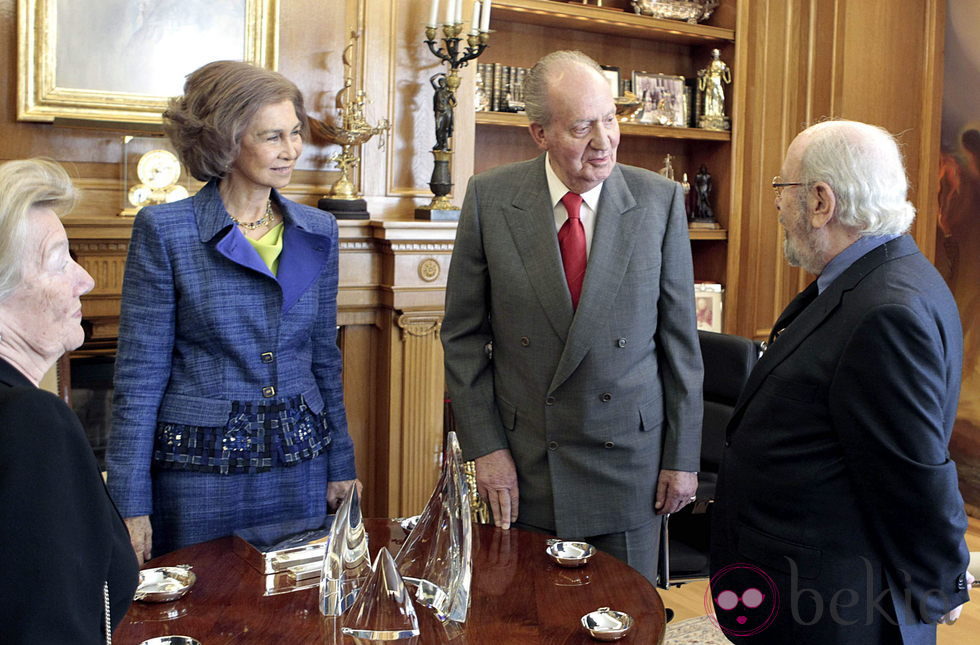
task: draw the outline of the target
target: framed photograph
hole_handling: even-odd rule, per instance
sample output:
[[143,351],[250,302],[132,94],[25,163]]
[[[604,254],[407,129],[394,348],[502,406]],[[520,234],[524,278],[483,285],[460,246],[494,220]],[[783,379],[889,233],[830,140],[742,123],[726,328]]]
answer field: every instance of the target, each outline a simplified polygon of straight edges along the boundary
[[632,75],[633,92],[642,101],[642,110],[637,117],[640,122],[656,125],[685,127],[687,123],[687,113],[684,94],[685,80],[683,76],[675,76],[638,71],[634,71]]
[[277,61],[279,0],[161,0],[157,2],[134,2],[130,0],[18,0],[18,120],[49,122],[61,118],[138,123],[159,123],[169,97],[181,94],[185,76],[207,62],[224,59],[243,60],[275,70]]
[[697,329],[721,333],[722,329],[723,288],[720,283],[695,283],[695,304]]
[[607,81],[614,97],[618,97],[622,96],[621,90],[620,71],[620,67],[613,66],[601,65],[603,71],[603,75]]

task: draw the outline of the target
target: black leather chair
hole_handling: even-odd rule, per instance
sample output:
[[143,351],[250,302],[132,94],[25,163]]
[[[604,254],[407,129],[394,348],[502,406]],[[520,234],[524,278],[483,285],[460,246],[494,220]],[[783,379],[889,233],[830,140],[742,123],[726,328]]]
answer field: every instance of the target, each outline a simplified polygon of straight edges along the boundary
[[759,343],[743,337],[698,330],[698,334],[704,367],[704,409],[701,450],[701,467],[696,501],[677,513],[667,516],[662,524],[661,547],[658,577],[658,586],[665,588],[709,576],[709,559],[710,509],[715,497],[715,491],[728,423],[732,416],[736,402],[759,355]]

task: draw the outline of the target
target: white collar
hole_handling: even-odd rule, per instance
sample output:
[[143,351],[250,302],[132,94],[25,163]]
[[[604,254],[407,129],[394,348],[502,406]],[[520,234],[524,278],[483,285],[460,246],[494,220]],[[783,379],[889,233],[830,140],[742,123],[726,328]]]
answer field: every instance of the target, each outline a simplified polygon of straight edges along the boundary
[[[564,184],[554,171],[550,163],[550,154],[546,152],[545,161],[545,165],[546,175],[552,208],[555,208],[565,194],[572,191]],[[590,190],[581,194],[583,200],[593,213],[597,213],[597,208],[599,199],[604,182],[602,182]]]

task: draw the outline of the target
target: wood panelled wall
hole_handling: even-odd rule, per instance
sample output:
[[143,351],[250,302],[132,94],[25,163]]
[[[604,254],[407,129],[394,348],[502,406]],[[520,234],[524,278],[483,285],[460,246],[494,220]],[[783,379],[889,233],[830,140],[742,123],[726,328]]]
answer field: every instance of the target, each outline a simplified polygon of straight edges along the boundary
[[[456,226],[412,220],[414,207],[427,203],[433,132],[431,75],[443,70],[421,41],[430,0],[280,0],[280,71],[300,85],[312,115],[329,119],[342,78],[341,54],[352,31],[362,34],[356,64],[358,81],[371,99],[369,119],[388,118],[394,126],[384,149],[375,140],[364,146],[358,178],[373,218],[368,222],[344,222],[341,226],[340,338],[345,362],[344,381],[349,424],[356,443],[358,471],[366,486],[363,505],[371,516],[418,513],[435,482],[442,439],[443,374],[439,336],[445,279]],[[769,179],[778,172],[786,145],[803,126],[827,116],[868,120],[898,133],[905,148],[919,216],[913,232],[925,252],[934,248],[936,175],[944,2],[940,0],[735,0],[739,28],[732,72],[746,80],[734,102],[733,163],[741,227],[730,232],[727,331],[757,338],[766,335],[778,312],[809,279],[784,264]],[[0,66],[8,80],[0,89],[0,160],[45,155],[67,163],[85,194],[82,203],[66,221],[75,251],[100,284],[83,305],[95,338],[112,341],[130,222],[116,215],[121,204],[120,131],[71,129],[16,121],[17,0],[0,0]],[[474,164],[473,65],[465,69],[456,117],[454,175],[458,205]],[[314,204],[336,177],[327,160],[337,147],[308,143],[287,196]],[[500,135],[534,154],[521,131]],[[495,43],[489,44],[533,51],[534,42]]]
[[863,0],[742,0],[739,4],[751,36],[738,41],[746,44],[738,73],[749,73],[745,113],[738,121],[744,154],[741,164],[743,207],[737,254],[741,267],[735,288],[739,295],[737,311],[729,312],[727,331],[764,339],[784,305],[813,278],[798,269],[787,266],[782,258],[782,231],[778,225],[770,179],[779,172],[785,150],[798,131],[825,118],[855,119],[879,125],[896,134],[903,148],[912,189],[910,197],[919,212],[912,232],[926,257],[933,257],[936,233],[940,110],[942,90],[942,50],[945,2],[941,0],[901,0],[894,2],[867,2]]

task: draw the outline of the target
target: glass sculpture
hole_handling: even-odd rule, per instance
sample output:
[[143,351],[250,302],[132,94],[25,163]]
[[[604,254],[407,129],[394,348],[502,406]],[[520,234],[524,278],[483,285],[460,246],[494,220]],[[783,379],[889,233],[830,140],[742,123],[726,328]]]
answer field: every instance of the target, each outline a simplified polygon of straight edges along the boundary
[[342,633],[358,639],[377,640],[393,640],[411,638],[419,635],[418,621],[410,593],[403,580],[387,548],[382,547],[375,561],[373,574],[362,588],[349,612],[342,619]]
[[440,621],[465,622],[469,606],[472,563],[472,533],[470,496],[459,445],[455,432],[448,432],[440,478],[417,523],[401,548],[395,560],[404,581],[415,588],[415,598],[421,604],[433,610]]
[[331,529],[324,559],[320,584],[320,611],[325,616],[340,616],[352,605],[358,595],[358,589],[364,585],[372,573],[367,534],[364,527],[357,486],[352,486],[337,512]]

